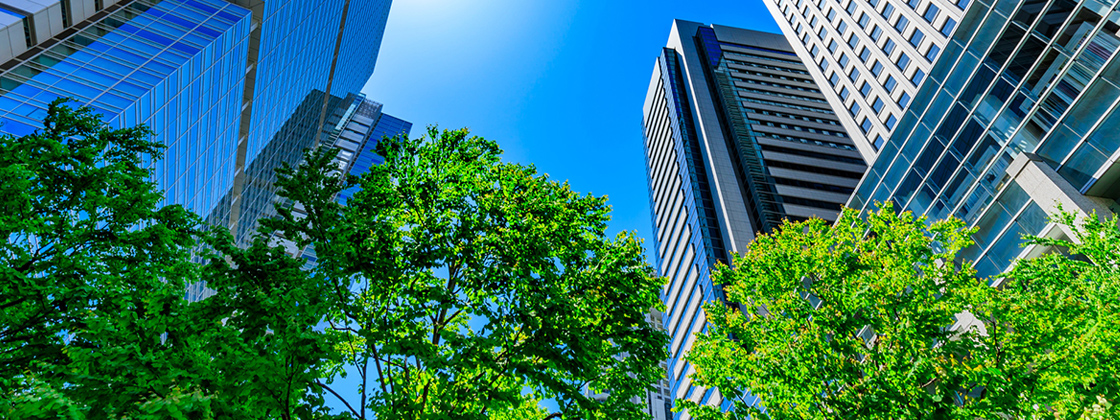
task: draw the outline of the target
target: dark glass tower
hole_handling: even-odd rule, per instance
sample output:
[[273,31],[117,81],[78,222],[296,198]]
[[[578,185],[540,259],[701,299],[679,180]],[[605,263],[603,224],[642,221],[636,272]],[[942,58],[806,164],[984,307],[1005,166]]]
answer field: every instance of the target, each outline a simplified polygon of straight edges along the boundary
[[[643,110],[646,157],[656,246],[654,252],[659,274],[670,279],[661,296],[668,307],[662,321],[671,338],[667,377],[668,400],[685,398],[713,406],[730,406],[716,390],[693,386],[688,376],[694,371],[682,358],[692,346],[694,334],[708,328],[701,304],[724,301],[723,291],[714,287],[708,273],[716,262],[730,263],[730,253],[742,252],[757,233],[771,230],[785,219],[798,220],[813,217],[835,220],[866,168],[856,148],[802,62],[781,35],[677,20],[674,24],[667,45],[656,62]],[[687,418],[687,414],[675,413],[674,418]]]

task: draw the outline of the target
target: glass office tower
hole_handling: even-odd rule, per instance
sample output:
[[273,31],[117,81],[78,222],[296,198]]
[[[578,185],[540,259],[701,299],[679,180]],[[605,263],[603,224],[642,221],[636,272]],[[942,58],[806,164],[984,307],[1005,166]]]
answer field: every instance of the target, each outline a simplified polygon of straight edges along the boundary
[[963,21],[893,134],[848,205],[865,210],[874,202],[890,200],[899,208],[936,219],[954,216],[977,228],[974,246],[962,253],[964,258],[975,261],[980,276],[992,276],[1006,270],[1014,258],[1037,255],[1045,249],[1020,247],[1023,234],[1059,237],[1071,235],[1045,218],[1061,205],[1067,212],[1109,214],[1120,208],[1120,166],[1115,165],[1120,154],[1120,59],[1116,56],[1120,45],[1120,11],[1113,2],[1054,0],[978,0],[969,7]]
[[827,99],[838,112],[838,117],[867,161],[872,161],[896,127],[905,110],[913,101],[919,87],[931,70],[961,19],[969,0],[764,0],[765,4],[799,56],[815,64],[808,69],[814,80],[821,82]]
[[[773,230],[784,219],[798,220],[813,217],[835,220],[866,168],[856,147],[804,65],[781,35],[675,20],[666,46],[656,61],[643,109],[645,147],[655,245],[654,252],[658,273],[670,279],[661,295],[668,308],[661,320],[671,338],[667,368],[669,400],[687,398],[700,403],[724,407],[730,406],[716,390],[693,386],[688,376],[695,371],[682,358],[691,349],[695,333],[706,330],[707,322],[701,304],[724,301],[723,291],[714,287],[708,275],[715,262],[730,263],[730,254],[744,251],[757,232]],[[688,413],[674,413],[674,419],[689,419]]]
[[344,99],[357,93],[372,73],[391,2],[387,0],[353,0],[334,2],[287,0],[0,0],[0,44],[0,85],[0,132],[22,136],[39,127],[48,102],[59,97],[73,97],[77,105],[90,105],[114,127],[148,124],[155,132],[153,138],[167,145],[166,158],[153,166],[157,183],[165,190],[168,204],[180,204],[238,232],[253,226],[260,209],[242,209],[242,204],[261,200],[243,199],[250,164],[272,169],[291,157],[265,153],[265,146],[275,142],[290,143],[292,147],[271,149],[298,154],[302,147],[317,144],[336,108],[348,106]]
[[[244,79],[244,64],[249,51],[248,38],[253,26],[249,10],[216,0],[137,0],[106,7],[91,18],[74,24],[55,37],[40,41],[20,56],[3,64],[0,80],[0,131],[16,135],[28,134],[40,127],[48,103],[59,97],[69,97],[101,114],[112,128],[146,123],[155,131],[153,138],[167,146],[166,158],[154,166],[156,179],[171,203],[182,204],[195,212],[207,214],[227,188],[231,187]],[[9,8],[5,1],[0,7]]]

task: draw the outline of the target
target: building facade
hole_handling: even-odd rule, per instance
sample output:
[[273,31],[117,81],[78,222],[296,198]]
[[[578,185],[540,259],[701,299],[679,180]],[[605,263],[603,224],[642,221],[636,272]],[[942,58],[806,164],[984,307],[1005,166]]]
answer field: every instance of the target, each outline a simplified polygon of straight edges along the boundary
[[[412,127],[411,123],[382,112],[383,104],[366,99],[363,95],[352,95],[344,100],[344,106],[336,107],[337,112],[331,116],[321,143],[323,146],[337,148],[338,153],[332,164],[341,173],[357,176],[365,174],[374,166],[384,162],[384,158],[377,154],[377,144],[381,141],[399,136],[408,137]],[[258,172],[259,176],[269,176],[272,181],[257,183],[264,193],[256,196],[265,201],[256,207],[269,209],[269,213],[258,215],[257,219],[275,215],[273,204],[283,204],[276,188],[272,184],[275,180],[275,172],[271,170]],[[300,247],[294,242],[285,238],[275,237],[276,244],[283,246],[290,255],[304,259],[306,268],[312,268],[316,263],[317,257],[313,246]],[[345,203],[361,188],[354,186],[339,193],[334,199],[341,203]],[[298,217],[305,215],[303,208],[297,206],[292,212]],[[298,164],[303,154],[297,152],[296,157],[290,164],[294,166]],[[289,148],[285,143],[273,143],[278,147]],[[241,238],[243,242],[253,239],[249,236]]]
[[[72,98],[75,105],[89,105],[114,128],[146,124],[153,129],[153,139],[168,146],[163,161],[152,163],[155,181],[166,193],[166,204],[180,204],[238,232],[250,230],[262,208],[243,208],[243,203],[261,203],[259,197],[241,195],[258,191],[247,184],[258,180],[248,167],[273,169],[307,147],[319,143],[328,123],[372,75],[391,0],[353,0],[334,2],[279,0],[0,0],[0,133],[25,135],[39,128],[49,102],[60,97]],[[274,142],[287,143],[287,147],[265,148]],[[266,152],[281,149],[285,155]]]
[[799,56],[813,63],[808,70],[814,80],[820,81],[825,96],[835,109],[842,124],[853,137],[857,147],[868,162],[872,161],[895,129],[905,110],[913,101],[918,89],[947,45],[948,39],[961,21],[969,0],[765,0],[765,4]]
[[[1047,221],[1060,207],[1083,214],[1109,215],[1117,212],[1120,195],[1120,135],[1116,130],[1120,115],[1116,113],[1120,75],[1116,53],[1120,41],[1116,2],[1061,0],[908,1],[894,0],[804,1],[770,0],[767,6],[802,57],[817,59],[814,78],[834,85],[831,101],[842,100],[847,108],[865,111],[880,95],[896,89],[894,107],[887,106],[889,126],[870,126],[872,152],[878,156],[848,205],[865,211],[879,202],[892,202],[895,208],[938,219],[955,216],[978,230],[973,236],[976,245],[964,251],[962,257],[974,261],[981,276],[995,276],[1007,269],[1016,258],[1038,255],[1046,249],[1020,247],[1023,235],[1067,237],[1072,233]],[[883,74],[896,79],[867,78],[872,63],[885,63]],[[863,94],[864,80],[838,77],[854,69],[867,79],[870,96]],[[924,60],[918,60],[917,70],[906,70],[899,60],[914,64],[913,54],[925,48]],[[832,51],[833,40],[860,39]],[[925,41],[911,46],[912,33],[923,31]],[[847,59],[857,47],[860,58],[866,45],[869,59]],[[895,83],[899,74],[914,82],[904,86]],[[886,28],[903,28],[918,23],[914,29],[891,31]],[[922,19],[915,22],[913,12],[921,12]]]
[[1116,163],[1120,155],[1120,70],[1119,11],[1115,4],[1072,0],[1038,1],[977,0],[970,5],[957,31],[881,153],[848,205],[859,210],[873,207],[875,202],[892,201],[895,207],[938,219],[954,216],[978,229],[973,236],[976,245],[964,251],[962,257],[975,262],[980,276],[995,276],[1007,269],[1015,258],[1034,256],[1047,250],[1036,247],[1021,248],[1022,235],[1068,237],[1071,233],[1049,222],[1047,216],[1056,212],[1058,207],[1081,214],[1110,215],[1120,209],[1120,167]]
[[[668,308],[661,320],[671,338],[667,366],[669,400],[687,398],[707,405],[730,407],[717,390],[694,386],[689,378],[694,371],[683,358],[694,342],[694,334],[708,328],[701,306],[709,302],[724,302],[723,290],[714,287],[708,274],[716,262],[731,263],[730,254],[743,252],[757,233],[771,230],[785,219],[798,220],[814,217],[835,220],[866,168],[857,148],[805,66],[781,35],[675,20],[667,44],[656,61],[643,108],[643,124],[655,247],[653,251],[659,274],[670,279],[661,295]],[[673,418],[688,419],[688,413],[675,413]]]

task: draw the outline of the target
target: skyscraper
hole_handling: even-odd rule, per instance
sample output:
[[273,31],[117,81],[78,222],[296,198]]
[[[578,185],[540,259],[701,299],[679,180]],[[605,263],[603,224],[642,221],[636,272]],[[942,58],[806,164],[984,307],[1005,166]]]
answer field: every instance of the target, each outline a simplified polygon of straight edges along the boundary
[[[384,158],[377,154],[377,144],[383,139],[409,135],[413,124],[382,112],[383,104],[366,99],[363,95],[352,95],[345,100],[345,106],[339,106],[330,118],[323,137],[322,145],[335,148],[339,151],[332,164],[339,172],[357,176],[363,175],[374,166],[384,162]],[[268,210],[267,214],[257,215],[258,219],[263,216],[273,216],[273,205],[281,199],[272,183],[276,180],[273,168],[266,166],[249,171],[262,177],[267,176],[266,181],[254,183],[263,191],[257,197],[265,202],[253,206]],[[309,267],[317,260],[315,250],[311,246],[300,248],[290,240],[276,238],[279,244],[285,247],[289,254],[306,260]],[[353,187],[339,193],[335,199],[343,203],[350,198],[358,191],[359,187]],[[302,158],[302,150],[285,155],[295,157],[289,164],[295,166]],[[290,149],[288,142],[272,142],[270,146]],[[248,241],[253,232],[249,232],[241,241]],[[304,214],[301,208],[296,208],[294,212],[298,215]]]
[[39,127],[48,102],[63,96],[92,107],[114,128],[147,123],[154,131],[153,139],[167,145],[165,160],[153,164],[155,182],[166,191],[168,204],[180,204],[236,230],[253,225],[259,209],[242,209],[242,203],[260,200],[242,200],[249,164],[273,168],[289,157],[264,154],[265,146],[275,141],[304,145],[316,144],[337,107],[350,105],[344,99],[356,93],[372,73],[391,0],[351,0],[335,2],[275,0],[1,0],[0,9],[0,131],[21,136]]
[[897,207],[937,219],[954,216],[979,229],[973,236],[976,245],[964,251],[962,257],[974,261],[981,276],[993,276],[1007,269],[1015,257],[1029,257],[1047,250],[1038,247],[1020,248],[1023,235],[1066,237],[1072,233],[1048,222],[1046,216],[1062,208],[1085,215],[1094,211],[1104,216],[1120,210],[1120,167],[1116,163],[1120,153],[1120,87],[1120,41],[1116,7],[1094,2],[1055,1],[991,2],[977,0],[970,7],[962,23],[909,109],[850,202],[852,207],[865,209],[875,201],[891,200]]
[[[902,104],[899,122],[882,143],[878,157],[848,204],[863,211],[877,202],[892,201],[896,208],[939,219],[954,216],[979,230],[972,236],[976,244],[962,253],[963,258],[974,261],[981,276],[992,276],[1005,271],[1016,257],[1031,257],[1047,250],[1039,247],[1020,248],[1023,235],[1066,237],[1072,233],[1046,220],[1059,207],[1082,214],[1108,215],[1120,209],[1120,166],[1115,165],[1120,155],[1118,99],[1120,95],[1120,61],[1116,56],[1120,41],[1115,2],[1062,0],[982,1],[953,5],[935,0],[924,9],[938,8],[953,16],[942,28],[944,53],[927,65],[929,76],[916,85],[912,100]],[[802,36],[801,53],[812,57],[814,45],[826,37],[812,35],[822,12],[841,9],[840,1],[825,1],[822,7],[784,1],[768,3],[788,36]],[[846,8],[906,9],[901,1],[870,2],[851,0]],[[836,64],[838,52],[821,58]],[[832,34],[834,27],[823,25],[825,34]],[[852,17],[841,12],[836,21]],[[887,88],[879,78],[877,89]]]
[[764,0],[766,5],[797,53],[804,59],[813,61],[808,71],[825,88],[824,95],[838,112],[838,117],[867,161],[872,161],[896,126],[907,106],[911,104],[919,86],[931,70],[961,19],[968,0]]
[[[687,398],[705,404],[728,407],[717,390],[693,386],[688,376],[695,371],[682,359],[694,342],[693,334],[707,329],[702,303],[724,301],[723,291],[714,287],[708,274],[716,262],[730,263],[730,254],[744,251],[757,232],[772,230],[785,218],[799,220],[815,216],[834,221],[866,167],[856,147],[797,55],[781,35],[675,20],[666,46],[656,61],[643,109],[645,146],[655,243],[654,254],[659,274],[670,279],[662,294],[667,307],[663,322],[671,339],[667,374],[671,398]],[[676,413],[675,418],[688,418],[687,414]]]

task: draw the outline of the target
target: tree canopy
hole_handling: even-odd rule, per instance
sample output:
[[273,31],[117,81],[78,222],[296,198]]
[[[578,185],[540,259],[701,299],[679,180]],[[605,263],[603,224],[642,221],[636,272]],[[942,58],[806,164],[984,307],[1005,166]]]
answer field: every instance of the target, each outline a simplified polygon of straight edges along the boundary
[[[88,108],[73,109],[60,100],[50,105],[43,129],[25,137],[0,136],[0,235],[0,374],[0,418],[254,419],[403,418],[636,418],[639,406],[628,402],[662,375],[657,363],[665,357],[665,335],[643,321],[647,311],[657,308],[660,282],[645,261],[639,241],[631,234],[607,237],[608,206],[605,198],[579,194],[523,165],[503,163],[495,143],[457,131],[429,131],[429,138],[380,142],[387,162],[360,179],[337,174],[330,151],[310,152],[301,167],[283,169],[280,185],[288,204],[248,248],[238,248],[226,228],[208,225],[179,205],[164,206],[147,163],[161,158],[161,146],[149,141],[147,128],[110,129]],[[274,244],[282,236],[314,247],[319,260],[313,271]],[[203,282],[214,296],[194,303],[184,299],[186,286]],[[351,185],[362,188],[345,206],[334,201],[335,194]],[[586,388],[613,392],[605,403],[583,397]],[[348,374],[361,377],[360,386],[347,388],[334,379]],[[559,402],[560,413],[548,413],[538,403],[544,398]],[[344,402],[346,410],[332,409],[335,397]]]
[[[565,418],[637,418],[639,406],[630,402],[665,374],[658,364],[666,355],[664,334],[644,320],[647,312],[660,306],[660,282],[644,259],[639,240],[628,232],[611,238],[606,235],[609,208],[604,197],[581,195],[524,165],[501,162],[497,144],[462,130],[440,131],[430,127],[427,137],[380,142],[377,150],[386,160],[361,178],[337,176],[329,163],[334,153],[312,152],[299,168],[282,170],[279,185],[292,206],[280,209],[280,219],[264,222],[271,230],[316,250],[315,275],[333,287],[327,323],[336,342],[333,374],[360,376],[358,389],[336,391],[328,380],[320,385],[345,401],[352,415],[362,418],[486,418],[495,412],[519,408],[527,398],[555,399]],[[611,390],[611,398],[599,403],[584,395],[589,388]],[[338,192],[356,185],[361,188],[343,206],[332,199]]]
[[716,387],[736,404],[730,414],[682,400],[679,407],[702,419],[953,418],[1116,418],[1117,391],[1117,287],[1120,234],[1115,221],[1089,219],[1078,224],[1068,213],[1055,220],[1077,231],[1077,242],[1032,237],[1030,241],[1055,251],[1040,258],[1021,261],[994,286],[976,276],[969,261],[958,261],[957,252],[970,245],[969,232],[958,219],[933,222],[894,211],[889,204],[862,217],[847,209],[835,225],[819,220],[786,224],[770,234],[760,235],[743,255],[734,259],[734,268],[722,266],[712,275],[715,281],[726,285],[731,306],[712,304],[705,307],[712,325],[685,358],[698,369],[693,379],[702,386]]

